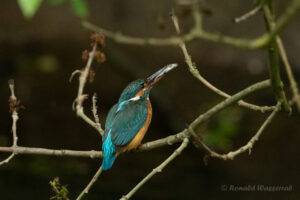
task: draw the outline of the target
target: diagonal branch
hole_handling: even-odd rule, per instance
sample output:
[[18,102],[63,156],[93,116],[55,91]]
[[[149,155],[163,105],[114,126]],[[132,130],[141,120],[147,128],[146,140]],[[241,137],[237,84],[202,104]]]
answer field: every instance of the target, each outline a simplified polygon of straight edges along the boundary
[[157,167],[155,168],[141,181],[127,194],[120,199],[123,200],[127,200],[131,198],[140,188],[156,174],[160,172],[173,160],[178,156],[180,155],[183,150],[187,147],[189,141],[188,137],[184,138],[182,143],[167,159]]
[[234,18],[234,22],[237,23],[243,22],[244,21],[258,13],[262,8],[264,1],[261,2],[251,10],[239,17]]
[[[14,88],[14,80],[12,79],[8,81],[9,85],[9,88],[11,92],[11,95],[9,100],[10,106],[10,112],[12,112],[12,117],[13,121],[12,125],[13,143],[11,148],[16,148],[17,146],[18,137],[17,136],[17,122],[19,118],[17,110],[18,111],[20,107],[20,103],[17,99],[15,95]],[[16,154],[17,153],[13,152],[12,153],[9,157],[4,160],[0,162],[0,165],[2,165],[9,162]]]
[[[267,126],[272,120],[276,114],[280,109],[280,103],[278,103],[273,111],[265,121],[253,137],[249,140],[247,144],[234,151],[231,151],[225,154],[220,154],[216,152],[211,149],[203,142],[201,138],[198,137],[197,140],[209,154],[209,156],[218,158],[224,160],[232,160],[238,155],[243,153],[248,150],[250,155],[251,153],[251,151],[255,143],[255,142],[259,140],[259,138]],[[189,129],[193,135],[196,135],[193,130],[194,129]]]
[[100,166],[100,167],[95,174],[89,183],[86,187],[80,194],[76,199],[77,200],[83,199],[82,198],[83,196],[88,193],[89,190],[94,183],[95,183],[102,172],[102,166]]
[[[269,79],[261,82],[252,85],[245,89],[226,99],[213,107],[207,111],[196,118],[189,126],[193,128],[193,129],[205,122],[217,113],[229,106],[235,103],[246,96],[254,92],[271,86]],[[142,151],[149,150],[169,144],[170,145],[181,141],[186,137],[191,135],[191,133],[187,130],[189,129],[184,129],[184,130],[174,135],[169,136],[152,142],[146,143],[140,146],[136,151]]]
[[291,89],[293,94],[293,97],[295,101],[295,103],[299,112],[300,112],[300,96],[299,91],[297,85],[297,81],[296,83],[295,78],[292,71],[291,66],[288,60],[288,58],[286,54],[286,51],[282,42],[281,38],[278,35],[276,38],[276,42],[278,47],[279,53],[285,67],[286,72],[289,80]]
[[92,98],[92,112],[94,116],[95,122],[95,123],[100,131],[101,130],[102,130],[98,114],[97,113],[97,108],[98,110],[97,103],[97,95],[95,92]]
[[[217,94],[226,98],[228,98],[231,96],[217,88],[205,79],[200,73],[188,52],[186,46],[184,42],[183,42],[179,44],[179,46],[181,49],[185,58],[185,61],[188,66],[190,71],[192,75],[205,85],[207,87]],[[238,100],[238,105],[254,110],[263,112],[270,111],[274,109],[274,106],[259,106],[245,102],[245,101],[240,100],[239,102]],[[178,22],[178,18],[174,15],[172,15],[172,20],[174,24],[174,26],[178,35],[180,34],[180,27]],[[195,19],[199,18],[199,12],[197,9],[195,12],[194,10]],[[198,16],[197,18],[195,17]]]

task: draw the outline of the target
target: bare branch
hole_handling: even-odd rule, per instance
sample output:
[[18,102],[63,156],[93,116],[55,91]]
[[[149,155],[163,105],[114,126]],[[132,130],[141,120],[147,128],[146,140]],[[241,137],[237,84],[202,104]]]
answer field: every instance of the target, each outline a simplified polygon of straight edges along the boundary
[[[12,118],[13,120],[12,127],[13,141],[12,148],[16,148],[17,146],[18,137],[17,136],[17,122],[19,118],[18,116],[18,112],[17,111],[20,107],[19,103],[15,95],[14,88],[14,80],[12,79],[8,81],[9,85],[9,88],[11,92],[11,95],[9,100],[10,106],[10,110],[12,113]],[[0,162],[0,165],[7,163],[17,154],[14,152],[12,152],[12,153],[9,157],[4,160]]]
[[201,29],[196,28],[192,28],[190,32],[180,37],[156,38],[150,38],[134,37],[125,35],[119,32],[113,32],[97,26],[85,21],[82,24],[86,29],[97,32],[101,33],[110,38],[116,42],[127,44],[136,45],[143,45],[164,46],[169,45],[174,46],[178,45],[182,42],[189,42],[197,38],[218,43],[234,46],[239,48],[254,49],[258,49],[266,46],[277,34],[281,32],[286,25],[290,22],[292,18],[296,15],[300,8],[300,0],[293,0],[283,13],[278,20],[276,25],[270,33],[266,33],[259,37],[255,39],[244,39],[221,35],[221,34],[207,32]]
[[[226,98],[228,98],[231,96],[217,88],[205,79],[200,73],[188,52],[186,46],[184,42],[183,42],[179,44],[179,46],[181,49],[185,58],[185,61],[189,68],[189,70],[193,76],[199,80],[201,82],[207,87],[217,94]],[[274,109],[274,106],[259,106],[245,102],[241,100],[239,102],[238,100],[238,105],[254,110],[263,112],[270,111]],[[174,15],[172,15],[172,20],[174,24],[174,26],[177,32],[177,34],[180,34],[180,28],[177,17]]]
[[126,200],[130,199],[133,195],[134,194],[148,181],[156,174],[160,172],[173,160],[179,155],[180,155],[183,150],[187,147],[189,140],[187,137],[185,138],[184,138],[182,143],[167,159],[157,167],[155,168],[141,181],[126,195],[121,198],[121,200]]
[[80,194],[76,199],[76,200],[80,200],[85,194],[87,194],[92,185],[96,182],[102,171],[102,166],[100,166],[100,167],[95,174],[92,179],[86,187]]
[[[209,156],[218,158],[224,160],[233,160],[236,156],[245,152],[245,151],[249,151],[249,154],[251,154],[251,151],[255,142],[259,140],[259,138],[267,126],[272,120],[276,114],[280,109],[280,103],[278,103],[273,111],[265,121],[253,137],[249,140],[247,144],[234,151],[230,151],[229,153],[224,154],[220,154],[210,149],[202,140],[203,139],[199,139],[199,142],[209,154]],[[189,130],[193,132],[192,128],[191,130],[190,128]]]
[[0,147],[0,152],[12,152],[16,154],[26,154],[39,155],[58,156],[62,156],[81,157],[88,157],[93,159],[94,158],[102,158],[103,156],[103,152],[101,151],[89,150],[91,151],[83,151],[71,150],[63,149],[59,150],[55,149],[37,148],[33,147],[24,147],[18,146],[16,147]]
[[288,58],[286,54],[286,51],[282,42],[281,38],[278,35],[276,38],[276,41],[278,48],[280,56],[284,64],[285,68],[290,84],[291,89],[293,94],[293,97],[295,101],[295,103],[299,112],[300,112],[300,96],[299,91],[297,86],[297,82],[296,82],[292,71],[291,66],[288,60]]

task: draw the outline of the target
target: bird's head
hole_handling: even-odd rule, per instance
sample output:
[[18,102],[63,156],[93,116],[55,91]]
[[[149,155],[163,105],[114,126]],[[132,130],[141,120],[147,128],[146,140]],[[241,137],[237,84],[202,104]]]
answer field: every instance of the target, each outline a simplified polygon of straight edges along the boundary
[[158,71],[149,77],[143,80],[144,79],[139,79],[130,83],[123,91],[119,99],[119,103],[135,98],[143,98],[148,97],[150,91],[155,84],[168,72],[174,68],[177,67],[177,64],[169,64]]

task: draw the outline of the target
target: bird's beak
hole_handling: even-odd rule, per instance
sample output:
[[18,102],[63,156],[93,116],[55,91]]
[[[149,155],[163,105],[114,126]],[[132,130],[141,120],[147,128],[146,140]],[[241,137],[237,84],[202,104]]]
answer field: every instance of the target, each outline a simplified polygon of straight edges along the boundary
[[171,64],[167,65],[149,77],[147,78],[145,82],[146,82],[146,88],[150,88],[154,86],[153,85],[157,83],[165,74],[176,67],[177,67],[178,64],[176,63]]

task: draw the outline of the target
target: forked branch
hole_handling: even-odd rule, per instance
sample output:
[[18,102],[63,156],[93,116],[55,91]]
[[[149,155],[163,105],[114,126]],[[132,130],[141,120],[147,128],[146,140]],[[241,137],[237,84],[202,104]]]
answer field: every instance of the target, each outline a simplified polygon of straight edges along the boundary
[[120,199],[123,200],[127,200],[131,198],[140,188],[156,174],[160,172],[173,160],[178,156],[180,155],[183,150],[187,147],[189,140],[187,136],[186,138],[184,138],[182,143],[167,159],[157,167],[155,168],[141,181],[127,194]]
[[[227,98],[231,97],[230,95],[217,88],[204,78],[200,73],[188,52],[186,46],[184,42],[183,42],[179,44],[179,46],[184,56],[186,64],[187,64],[192,75],[196,78],[212,91],[221,96]],[[240,100],[239,102],[238,100],[238,105],[254,110],[263,112],[270,111],[274,109],[274,106],[260,106],[248,103],[242,100]],[[180,34],[180,27],[178,22],[178,18],[173,14],[172,16],[172,20],[174,24],[174,26],[178,35]],[[198,10],[194,10],[194,17],[196,22],[199,21],[199,12]]]

